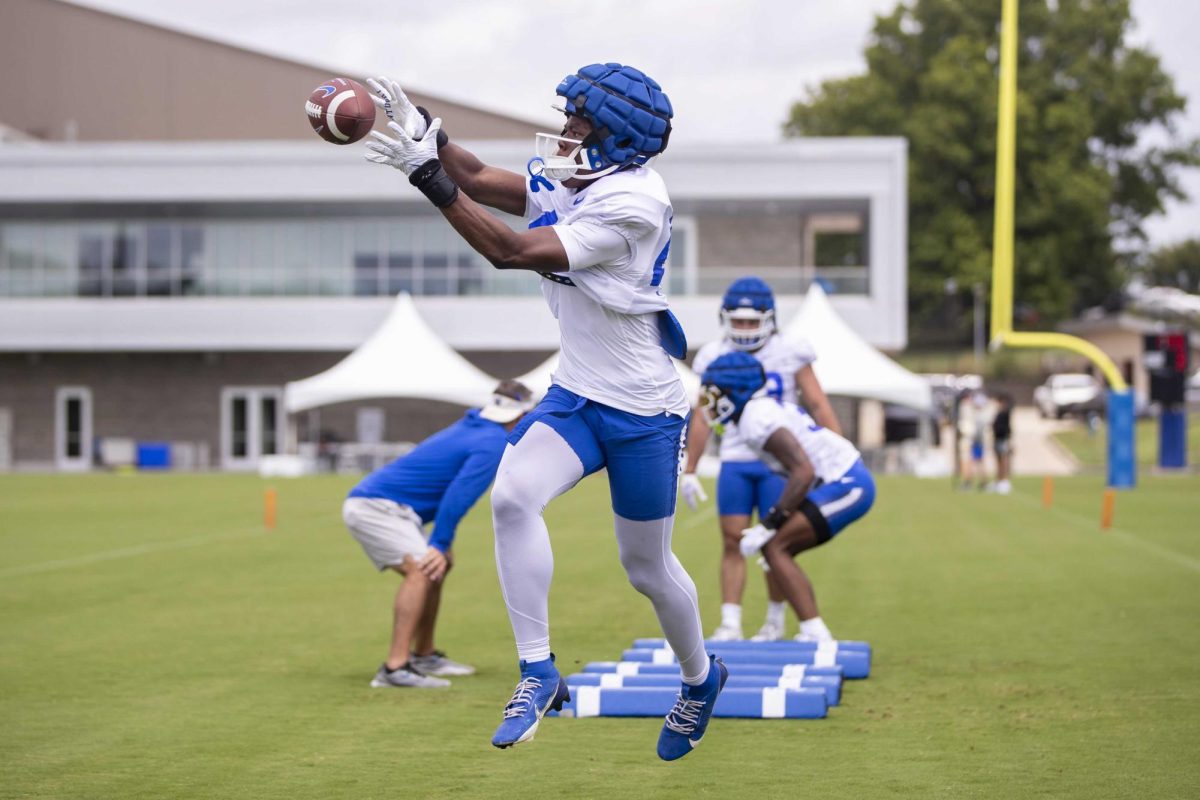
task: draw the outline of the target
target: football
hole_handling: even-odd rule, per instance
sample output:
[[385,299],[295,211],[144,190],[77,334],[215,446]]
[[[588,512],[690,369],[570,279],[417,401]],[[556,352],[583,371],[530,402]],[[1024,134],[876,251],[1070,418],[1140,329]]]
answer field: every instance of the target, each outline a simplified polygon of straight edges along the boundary
[[371,130],[374,124],[376,111],[368,89],[356,81],[345,78],[331,78],[313,90],[305,104],[306,115],[314,131],[328,142],[343,145],[359,141]]

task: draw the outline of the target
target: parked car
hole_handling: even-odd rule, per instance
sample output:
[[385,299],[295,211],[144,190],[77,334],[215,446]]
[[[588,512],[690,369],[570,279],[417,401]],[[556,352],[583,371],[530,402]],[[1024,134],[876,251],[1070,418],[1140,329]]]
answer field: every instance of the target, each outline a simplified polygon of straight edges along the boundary
[[1035,403],[1043,417],[1063,418],[1068,415],[1086,415],[1090,413],[1103,413],[1105,406],[1103,388],[1098,380],[1091,376],[1083,373],[1064,373],[1050,376],[1042,385],[1035,388],[1033,397]]

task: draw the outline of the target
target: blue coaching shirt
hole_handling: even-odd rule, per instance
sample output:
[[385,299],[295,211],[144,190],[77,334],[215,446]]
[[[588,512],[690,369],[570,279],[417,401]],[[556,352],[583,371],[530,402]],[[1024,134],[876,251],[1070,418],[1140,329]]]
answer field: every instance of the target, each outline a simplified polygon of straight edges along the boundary
[[407,454],[368,475],[348,493],[350,497],[381,498],[411,507],[424,523],[434,522],[434,526],[429,544],[444,553],[452,544],[459,522],[493,481],[506,446],[507,432],[502,424],[481,418],[478,409],[471,409],[460,421],[428,438]]

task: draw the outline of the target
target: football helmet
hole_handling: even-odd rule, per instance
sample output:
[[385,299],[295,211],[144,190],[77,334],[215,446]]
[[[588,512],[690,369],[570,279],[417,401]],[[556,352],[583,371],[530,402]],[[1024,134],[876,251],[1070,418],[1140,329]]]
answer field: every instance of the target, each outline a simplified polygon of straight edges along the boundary
[[[723,297],[720,319],[726,337],[736,349],[746,351],[758,350],[775,331],[775,302],[771,287],[759,278],[751,276],[734,280]],[[735,321],[751,321],[757,324],[736,326]]]
[[[540,166],[531,163],[531,175],[537,168],[545,178],[559,181],[575,177],[591,180],[628,165],[643,165],[666,149],[671,130],[672,106],[659,84],[636,68],[611,62],[603,64],[591,64],[566,77],[559,84],[555,92],[565,101],[559,109],[568,115],[577,115],[589,120],[594,130],[583,140],[567,139],[558,135],[538,133],[535,138],[535,161],[541,161]],[[569,155],[559,155],[559,145],[565,141],[570,147]],[[577,175],[580,170],[591,171],[586,175]]]
[[701,411],[712,428],[722,435],[727,424],[737,422],[747,402],[755,396],[765,391],[766,377],[761,363],[748,353],[735,351],[720,356],[711,363],[702,375]]

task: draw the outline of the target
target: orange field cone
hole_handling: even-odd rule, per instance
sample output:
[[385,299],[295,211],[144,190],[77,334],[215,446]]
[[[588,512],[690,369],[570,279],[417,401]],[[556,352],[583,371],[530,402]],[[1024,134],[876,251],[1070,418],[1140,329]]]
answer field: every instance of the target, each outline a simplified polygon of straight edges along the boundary
[[1107,488],[1104,493],[1101,518],[1101,529],[1106,530],[1111,528],[1114,511],[1115,501],[1115,490],[1111,488]]
[[266,488],[264,495],[264,525],[269,530],[274,530],[276,526],[277,504],[277,494],[275,488]]
[[1054,485],[1052,476],[1045,476],[1043,481],[1042,502],[1043,507],[1047,509],[1051,508],[1053,501]]

